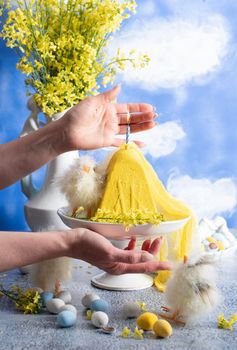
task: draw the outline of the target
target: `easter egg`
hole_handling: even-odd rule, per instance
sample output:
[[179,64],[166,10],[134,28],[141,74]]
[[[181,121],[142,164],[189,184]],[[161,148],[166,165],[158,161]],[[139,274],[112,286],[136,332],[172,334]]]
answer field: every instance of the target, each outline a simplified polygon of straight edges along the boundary
[[128,302],[123,305],[122,313],[123,312],[124,317],[129,318],[135,318],[139,316],[141,312],[141,310],[138,304],[134,302]]
[[146,331],[152,330],[155,323],[158,319],[157,315],[153,313],[149,312],[145,312],[139,316],[136,321],[137,325],[141,328]]
[[165,320],[161,319],[157,321],[156,321],[154,325],[153,326],[153,330],[155,334],[159,337],[164,338],[168,337],[172,335],[172,328],[169,322]]
[[205,239],[202,241],[202,243],[204,246],[208,246],[209,245],[209,241]]
[[104,312],[100,311],[95,311],[97,312],[93,312],[91,319],[92,324],[96,327],[98,328],[102,328],[107,326],[109,321],[108,315]]
[[66,291],[63,291],[58,294],[57,297],[58,298],[63,300],[65,304],[67,304],[71,302],[72,298],[70,293],[67,289]]
[[210,243],[215,243],[216,245],[216,239],[214,238],[212,237],[214,236],[210,236],[205,239]]
[[65,305],[64,301],[58,298],[54,298],[52,299],[47,301],[46,303],[46,307],[49,312],[54,314],[58,314],[60,312],[60,308]]
[[77,311],[76,307],[70,304],[65,304],[67,305],[63,305],[60,309],[59,312],[64,311],[68,311],[75,312],[76,315],[77,313]]
[[216,243],[212,242],[210,244],[209,242],[208,251],[213,252],[218,251],[218,247]]
[[51,300],[51,298],[52,300],[54,296],[52,292],[48,292],[46,291],[40,294],[40,295],[43,307],[44,306],[46,306],[47,301]]
[[60,327],[67,328],[72,326],[75,325],[77,319],[77,315],[74,312],[66,310],[60,312],[57,317],[57,323]]
[[219,242],[220,242],[224,245],[224,249],[228,248],[230,245],[229,241],[226,238],[223,234],[219,233],[215,233],[213,236],[213,238],[217,240]]
[[33,287],[32,290],[34,290],[38,292],[39,294],[43,293],[43,289],[39,287]]
[[90,307],[91,311],[100,311],[107,312],[109,308],[109,306],[107,302],[108,301],[106,301],[102,299],[97,299],[99,300],[93,300],[90,304],[89,309]]
[[92,301],[97,300],[101,299],[100,298],[97,294],[93,293],[89,293],[87,294],[83,297],[81,301],[83,305],[84,306],[88,308],[89,308],[90,305]]

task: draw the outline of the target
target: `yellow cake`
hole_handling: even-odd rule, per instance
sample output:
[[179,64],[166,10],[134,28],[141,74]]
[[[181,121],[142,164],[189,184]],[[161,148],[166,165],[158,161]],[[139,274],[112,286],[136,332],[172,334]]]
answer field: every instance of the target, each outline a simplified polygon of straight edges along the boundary
[[[139,148],[134,143],[124,144],[113,155],[108,165],[107,172],[107,177],[104,192],[96,213],[93,219],[100,221],[107,221],[111,222],[117,218],[128,218],[129,215],[134,217],[134,224],[138,216],[141,218],[141,222],[149,222],[153,223],[160,220],[176,220],[183,219],[190,216],[191,218],[181,231],[175,232],[171,235],[172,239],[172,256],[179,260],[183,259],[184,255],[189,255],[191,246],[191,240],[194,229],[195,223],[191,210],[184,204],[180,201],[172,197],[167,191],[159,179],[156,173]],[[167,242],[164,242],[159,258],[162,260],[166,260],[168,256],[168,251]]]

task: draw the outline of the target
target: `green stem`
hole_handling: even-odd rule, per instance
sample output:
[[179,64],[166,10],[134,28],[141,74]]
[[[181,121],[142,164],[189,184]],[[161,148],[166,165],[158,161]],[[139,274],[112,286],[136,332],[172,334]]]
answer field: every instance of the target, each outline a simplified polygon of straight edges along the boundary
[[10,294],[7,290],[3,289],[0,289],[0,293],[4,294],[4,295],[15,302],[17,301],[17,298],[14,298],[11,293]]

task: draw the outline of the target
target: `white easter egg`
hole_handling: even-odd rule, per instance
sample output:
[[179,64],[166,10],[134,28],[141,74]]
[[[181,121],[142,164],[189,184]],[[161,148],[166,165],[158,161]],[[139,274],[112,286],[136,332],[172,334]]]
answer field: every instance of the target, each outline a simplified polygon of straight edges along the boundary
[[67,290],[61,292],[57,295],[57,299],[58,298],[64,301],[66,303],[64,304],[69,304],[71,302],[72,298],[70,292]]
[[63,311],[68,311],[75,312],[75,314],[77,314],[77,310],[76,307],[70,304],[67,304],[65,305],[60,308],[60,312]]
[[46,307],[49,312],[54,314],[58,314],[60,311],[61,307],[65,305],[64,301],[63,300],[58,298],[53,298],[55,299],[52,299],[46,302]]
[[124,317],[129,318],[136,318],[140,315],[141,311],[141,310],[138,304],[134,302],[128,302],[123,305],[123,309],[122,309]]
[[98,328],[102,328],[107,326],[109,321],[108,315],[104,312],[100,311],[97,311],[92,313],[91,321],[94,326]]
[[87,294],[83,297],[81,301],[84,306],[88,308],[89,308],[90,305],[92,301],[100,299],[100,298],[97,294],[93,293],[89,293]]

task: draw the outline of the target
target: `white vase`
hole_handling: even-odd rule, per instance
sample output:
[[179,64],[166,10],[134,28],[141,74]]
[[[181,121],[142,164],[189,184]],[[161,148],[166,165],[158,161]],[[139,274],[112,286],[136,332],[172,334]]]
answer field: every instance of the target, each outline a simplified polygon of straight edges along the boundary
[[[59,217],[57,213],[58,208],[64,206],[68,206],[68,202],[65,197],[61,192],[58,183],[59,178],[63,176],[65,172],[74,162],[79,156],[78,151],[72,151],[60,155],[48,163],[44,184],[38,192],[34,186],[31,175],[27,176],[21,180],[22,192],[29,198],[24,207],[25,217],[28,224],[32,231],[36,232],[43,231],[51,231],[64,230],[68,228]],[[59,258],[50,260],[33,265],[28,268],[28,269],[35,284],[38,280],[38,286],[48,290],[52,288],[56,282],[67,280],[70,276],[70,259],[66,258]],[[41,125],[38,118],[40,111],[33,99],[30,99],[28,103],[28,108],[32,111],[24,126],[21,135],[22,137],[38,129]],[[63,116],[66,111],[65,111],[54,116],[53,121]]]

